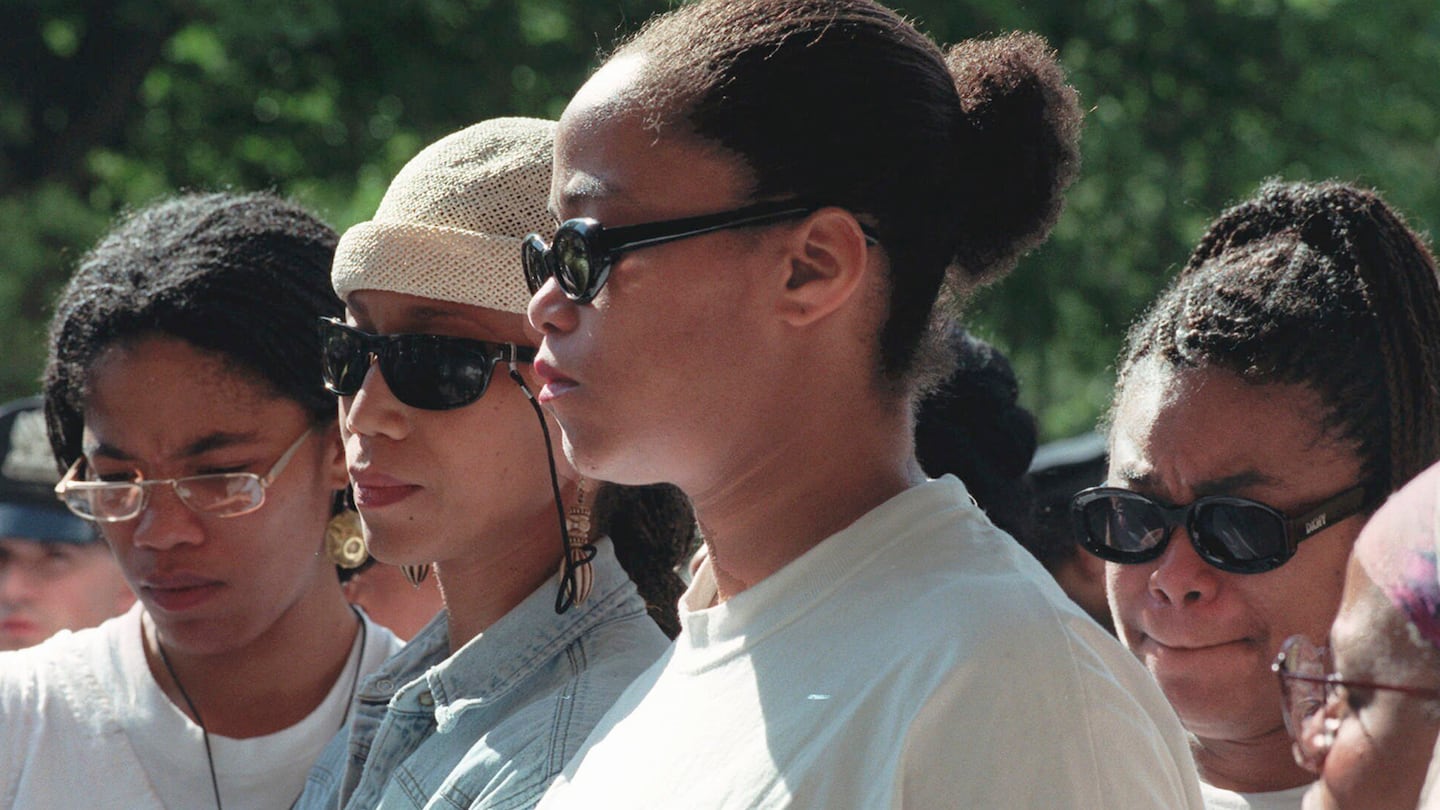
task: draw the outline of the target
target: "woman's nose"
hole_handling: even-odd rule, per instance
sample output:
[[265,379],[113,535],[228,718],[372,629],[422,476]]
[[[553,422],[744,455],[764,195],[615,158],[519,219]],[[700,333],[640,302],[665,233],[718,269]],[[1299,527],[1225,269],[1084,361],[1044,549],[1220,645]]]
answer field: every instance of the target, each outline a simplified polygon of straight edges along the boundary
[[347,433],[369,437],[382,436],[397,440],[408,434],[410,428],[407,407],[395,397],[381,371],[378,363],[372,360],[360,387],[353,396],[340,398],[339,403],[341,423]]
[[566,296],[552,275],[532,296],[527,309],[527,314],[530,324],[544,336],[572,331],[577,327],[579,307]]
[[1157,560],[1149,582],[1151,593],[1164,603],[1175,606],[1188,606],[1198,604],[1214,597],[1218,589],[1220,572],[1204,561],[1194,549],[1188,532],[1184,526],[1175,526],[1172,531],[1167,548]]

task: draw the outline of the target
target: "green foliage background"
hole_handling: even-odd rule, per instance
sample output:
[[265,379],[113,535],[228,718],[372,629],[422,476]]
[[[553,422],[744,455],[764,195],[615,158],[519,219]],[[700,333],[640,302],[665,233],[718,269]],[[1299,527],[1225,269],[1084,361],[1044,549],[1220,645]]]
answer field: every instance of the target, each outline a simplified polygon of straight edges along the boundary
[[[20,396],[36,388],[50,303],[76,260],[116,213],[177,189],[273,188],[298,198],[342,228],[371,215],[391,176],[422,146],[469,123],[507,113],[553,117],[615,39],[670,3],[641,0],[9,0],[0,52],[0,397]],[[1125,327],[1183,260],[1208,221],[1267,177],[1349,180],[1378,187],[1424,231],[1440,220],[1440,5],[1431,0],[1044,0],[897,0],[898,7],[941,43],[1019,28],[1041,31],[1057,48],[1089,110],[1082,174],[1054,237],[1007,279],[981,293],[968,312],[972,326],[1009,353],[1021,378],[1023,399],[1039,416],[1047,439],[1088,429],[1107,405],[1115,356]]]

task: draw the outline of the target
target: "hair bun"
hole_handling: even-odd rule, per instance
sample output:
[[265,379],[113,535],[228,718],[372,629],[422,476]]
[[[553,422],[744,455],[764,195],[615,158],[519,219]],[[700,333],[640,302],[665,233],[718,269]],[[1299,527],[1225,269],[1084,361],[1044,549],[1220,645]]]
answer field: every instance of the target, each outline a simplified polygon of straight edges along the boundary
[[1018,31],[999,38],[966,40],[949,48],[945,56],[965,113],[956,141],[967,187],[974,189],[957,225],[963,234],[955,259],[963,276],[962,285],[989,282],[1007,273],[1023,254],[1045,240],[1063,210],[1063,192],[1077,177],[1079,166],[1079,137],[1083,119],[1077,92],[1068,83],[1054,52],[1041,36]]

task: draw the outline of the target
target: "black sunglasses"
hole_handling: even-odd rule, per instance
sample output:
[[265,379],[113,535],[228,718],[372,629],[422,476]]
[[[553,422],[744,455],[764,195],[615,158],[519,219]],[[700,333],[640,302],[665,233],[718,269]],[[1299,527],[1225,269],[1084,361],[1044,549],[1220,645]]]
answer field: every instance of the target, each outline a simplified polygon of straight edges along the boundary
[[[522,262],[528,287],[533,295],[553,275],[562,291],[576,304],[587,304],[596,297],[606,282],[615,260],[625,252],[727,229],[765,225],[808,215],[824,207],[792,200],[759,203],[724,212],[620,227],[607,228],[592,218],[569,219],[559,226],[549,246],[536,234],[529,234],[522,243]],[[867,226],[863,226],[868,243],[875,244],[877,239]]]
[[359,390],[374,357],[388,386],[399,401],[411,407],[430,410],[443,410],[461,407],[476,401],[485,393],[497,362],[533,362],[537,350],[508,343],[495,343],[456,337],[420,334],[373,335],[354,328],[335,318],[323,317],[320,321],[323,378],[326,389],[339,396],[354,396]]
[[1293,556],[1299,543],[1332,525],[1361,512],[1365,502],[1365,488],[1357,486],[1338,493],[1293,519],[1266,504],[1243,498],[1227,496],[1202,496],[1186,506],[1167,506],[1133,491],[1110,487],[1089,488],[1076,494],[1071,500],[1071,516],[1078,541],[1086,550],[1103,559],[1124,564],[1144,563],[1162,555],[1176,526],[1184,526],[1197,553],[1205,562],[1223,571],[1247,574],[1275,570]]

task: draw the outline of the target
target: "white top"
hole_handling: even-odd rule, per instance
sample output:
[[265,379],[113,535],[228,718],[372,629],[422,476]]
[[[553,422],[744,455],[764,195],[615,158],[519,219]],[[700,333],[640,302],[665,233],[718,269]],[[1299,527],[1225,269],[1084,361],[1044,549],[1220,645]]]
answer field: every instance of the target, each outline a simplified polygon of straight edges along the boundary
[[[201,730],[162,692],[147,666],[142,647],[140,603],[129,611],[93,629],[60,633],[41,645],[0,656],[0,806],[21,808],[205,808],[215,805]],[[209,735],[223,806],[228,810],[287,808],[301,792],[310,766],[342,723],[352,692],[354,667],[361,640],[359,633],[346,665],[324,701],[307,718],[282,731],[256,738],[238,739]],[[402,646],[392,633],[367,619],[361,678]]]
[[1177,810],[1202,808],[1196,773],[1180,723],[1153,680],[1132,655],[1072,603],[1033,557],[986,519],[957,479],[947,476],[903,492],[753,587],[714,607],[715,576],[707,560],[681,602],[682,633],[670,651],[623,694],[543,799],[541,808],[873,808],[920,807]]
[[1420,799],[1417,810],[1440,810],[1440,740],[1438,740],[1435,748]]
[[1239,793],[1217,787],[1201,782],[1201,788],[1205,803],[1206,810],[1301,810],[1303,794],[1310,788],[1310,784],[1279,791],[1255,793]]

